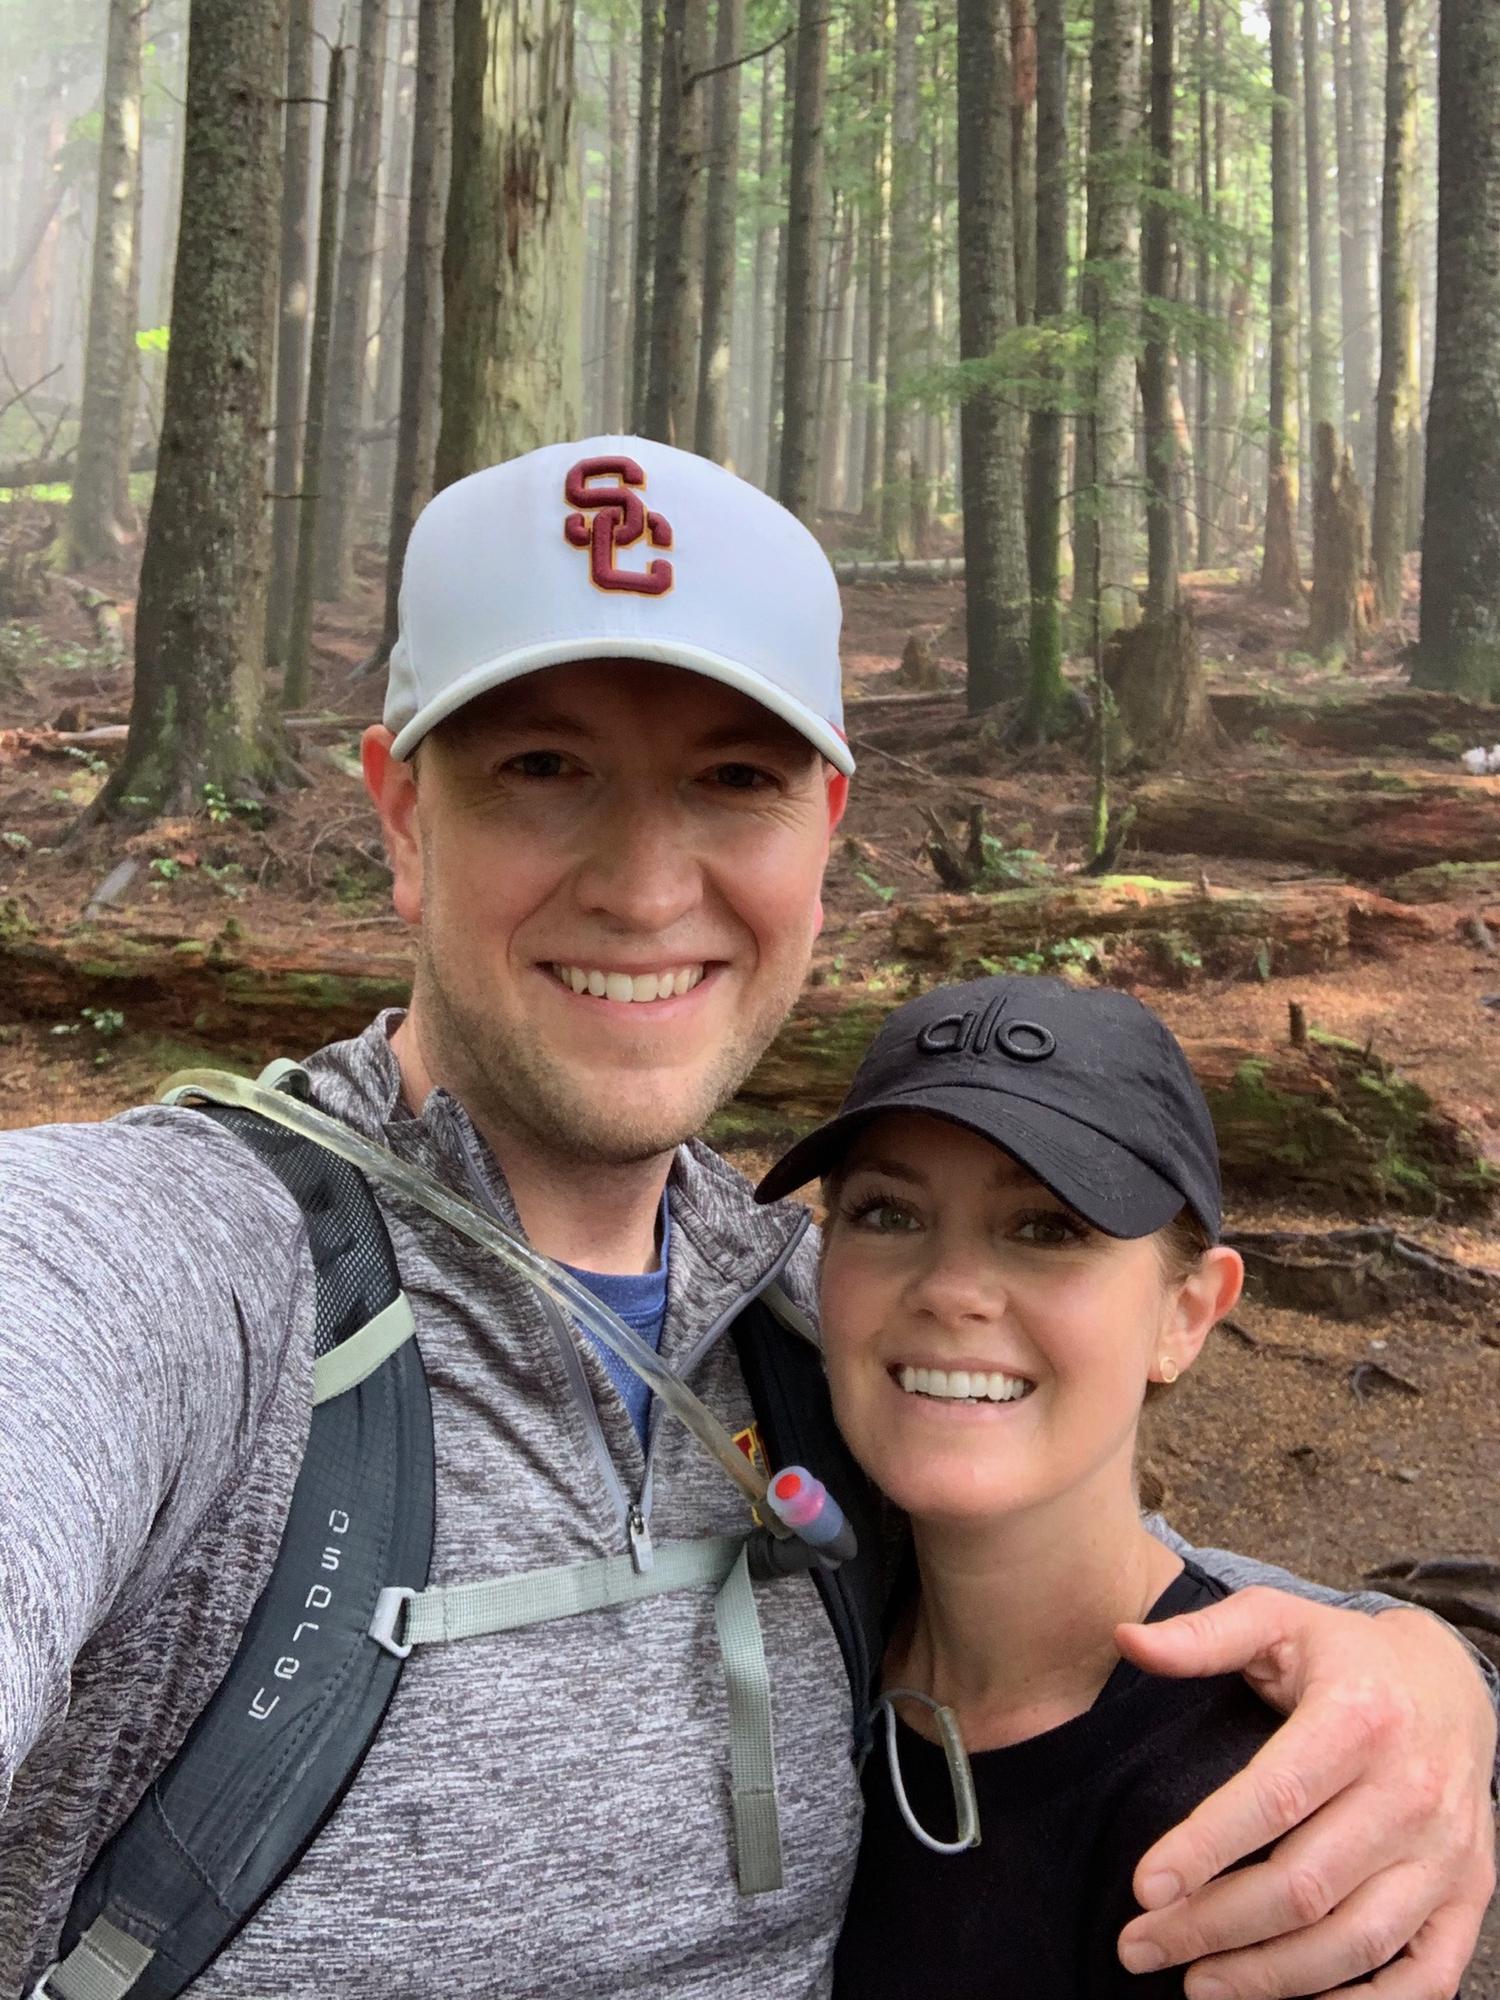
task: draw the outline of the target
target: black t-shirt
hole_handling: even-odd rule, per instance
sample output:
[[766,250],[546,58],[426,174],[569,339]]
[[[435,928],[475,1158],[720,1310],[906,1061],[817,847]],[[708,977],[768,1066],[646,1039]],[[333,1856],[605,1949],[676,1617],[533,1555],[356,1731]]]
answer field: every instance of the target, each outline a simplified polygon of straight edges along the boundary
[[[956,1855],[935,1855],[914,1839],[898,1812],[889,1777],[883,1719],[864,1773],[865,1822],[855,1881],[835,1963],[835,2000],[1006,2000],[1182,2000],[1183,1967],[1143,1976],[1127,1974],[1115,1952],[1119,1931],[1140,1911],[1129,1886],[1137,1863],[1151,1845],[1246,1763],[1282,1720],[1235,1675],[1187,1681],[1155,1677],[1121,1660],[1089,1710],[1038,1737],[971,1757],[982,1844]],[[952,1792],[943,1750],[900,1723],[898,1737],[902,1778],[916,1820],[937,1839],[954,1838]],[[1150,1622],[1200,1608],[1229,1594],[1220,1584],[1190,1564],[1153,1605]]]

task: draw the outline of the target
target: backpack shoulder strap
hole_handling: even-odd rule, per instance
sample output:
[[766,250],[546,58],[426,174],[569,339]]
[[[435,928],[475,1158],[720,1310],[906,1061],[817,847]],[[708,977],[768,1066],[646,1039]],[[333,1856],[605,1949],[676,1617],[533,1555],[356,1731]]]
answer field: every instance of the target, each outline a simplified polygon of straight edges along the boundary
[[742,1311],[733,1328],[740,1364],[772,1468],[789,1464],[805,1465],[833,1493],[856,1532],[859,1553],[833,1571],[812,1571],[843,1657],[851,1691],[854,1756],[862,1760],[870,1745],[872,1694],[884,1647],[883,1628],[895,1573],[886,1505],[854,1459],[836,1426],[820,1352],[809,1321],[775,1286]]
[[34,1990],[46,2000],[172,2000],[219,1953],[300,1858],[351,1784],[393,1694],[403,1661],[369,1636],[377,1600],[386,1587],[427,1583],[434,1523],[434,1454],[428,1390],[388,1232],[367,1183],[354,1167],[244,1109],[214,1108],[206,1112],[248,1145],[285,1183],[305,1218],[316,1275],[315,1408],[280,1550],[225,1677],[176,1754],[80,1882],[63,1933],[58,1962]]

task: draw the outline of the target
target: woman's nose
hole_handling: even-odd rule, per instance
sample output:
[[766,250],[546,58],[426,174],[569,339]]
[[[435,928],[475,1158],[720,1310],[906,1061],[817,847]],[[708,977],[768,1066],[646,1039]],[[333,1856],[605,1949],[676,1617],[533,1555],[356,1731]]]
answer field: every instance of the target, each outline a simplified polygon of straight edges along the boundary
[[911,1299],[917,1310],[947,1324],[987,1322],[999,1319],[1006,1309],[1007,1293],[996,1259],[982,1246],[954,1246],[935,1239],[922,1267],[912,1278]]

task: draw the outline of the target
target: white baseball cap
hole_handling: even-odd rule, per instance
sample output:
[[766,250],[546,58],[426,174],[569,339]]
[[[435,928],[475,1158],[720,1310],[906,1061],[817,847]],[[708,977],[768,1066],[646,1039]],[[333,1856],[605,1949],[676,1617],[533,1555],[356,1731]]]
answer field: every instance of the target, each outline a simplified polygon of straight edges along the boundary
[[832,567],[811,532],[767,495],[708,459],[652,440],[613,435],[550,445],[461,479],[438,493],[416,520],[407,547],[384,714],[396,759],[406,759],[433,726],[478,695],[522,675],[569,660],[621,657],[678,665],[742,691],[788,722],[845,775],[855,768],[843,731],[839,650],[841,605]]

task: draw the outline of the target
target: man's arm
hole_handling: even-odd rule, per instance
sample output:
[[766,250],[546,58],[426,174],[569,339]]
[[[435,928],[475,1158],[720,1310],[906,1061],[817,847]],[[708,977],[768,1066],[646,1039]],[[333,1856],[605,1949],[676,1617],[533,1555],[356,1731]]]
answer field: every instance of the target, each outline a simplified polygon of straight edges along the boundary
[[175,1559],[253,1446],[259,1418],[310,1298],[297,1209],[227,1134],[184,1125],[193,1113],[151,1114],[102,1126],[52,1127],[0,1136],[0,1754],[0,1812],[27,1752],[67,1707],[72,1666],[83,1644],[106,1620],[145,1605],[165,1586]]
[[[1375,1982],[1349,1989],[1388,2000],[1450,2000],[1469,1957],[1494,1884],[1490,1787],[1496,1736],[1491,1690],[1462,1641],[1439,1621],[1368,1592],[1344,1598],[1224,1551],[1191,1551],[1194,1561],[1243,1589],[1217,1606],[1157,1625],[1120,1627],[1121,1650],[1147,1670],[1191,1676],[1236,1671],[1289,1718],[1250,1764],[1144,1855],[1135,1877],[1136,1894],[1147,1912],[1122,1932],[1121,1955],[1126,1965],[1193,1964],[1185,1986],[1191,2000],[1269,2000],[1322,1992],[1402,1958]],[[1223,1871],[1274,1841],[1267,1859],[1226,1876]]]

